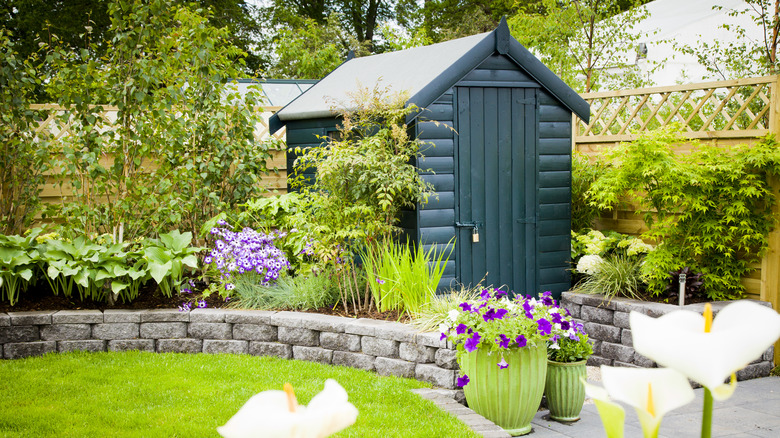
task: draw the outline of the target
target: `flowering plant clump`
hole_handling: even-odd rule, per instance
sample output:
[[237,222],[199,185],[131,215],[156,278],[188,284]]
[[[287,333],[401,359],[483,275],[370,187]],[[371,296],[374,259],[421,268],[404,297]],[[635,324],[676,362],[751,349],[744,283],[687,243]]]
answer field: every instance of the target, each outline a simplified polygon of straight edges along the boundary
[[600,270],[600,266],[603,262],[603,258],[598,255],[584,255],[577,263],[576,268],[577,272],[588,275],[593,275],[597,274]]
[[[557,347],[559,341],[565,337],[579,336],[582,331],[581,325],[575,324],[567,310],[557,306],[550,292],[543,293],[539,299],[517,295],[513,299],[509,299],[505,291],[484,289],[479,300],[463,302],[457,308],[450,311],[446,322],[440,326],[441,338],[449,340],[456,344],[458,357],[481,348],[497,355],[497,367],[504,369],[508,367],[502,353],[513,348],[520,348],[549,342]],[[458,386],[465,386],[470,379],[465,375],[458,379]]]
[[229,294],[234,288],[233,280],[236,275],[255,273],[262,276],[261,285],[266,286],[275,282],[284,270],[290,270],[290,264],[282,251],[274,245],[274,241],[285,237],[286,233],[278,231],[267,233],[259,232],[247,227],[239,232],[232,231],[230,226],[223,220],[216,222],[224,228],[214,227],[210,233],[215,237],[214,248],[204,259],[205,264],[212,266],[220,273],[218,280],[224,287],[225,291]]

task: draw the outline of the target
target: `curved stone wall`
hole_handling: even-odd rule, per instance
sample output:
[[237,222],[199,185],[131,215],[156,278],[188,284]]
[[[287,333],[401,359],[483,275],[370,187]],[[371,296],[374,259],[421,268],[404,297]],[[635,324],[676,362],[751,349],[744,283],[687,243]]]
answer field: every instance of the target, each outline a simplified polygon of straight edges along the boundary
[[[656,367],[653,361],[639,354],[633,349],[629,318],[630,312],[635,311],[653,317],[657,317],[681,308],[676,305],[642,301],[624,298],[615,298],[608,302],[603,301],[603,296],[569,292],[564,292],[561,297],[561,305],[570,311],[573,317],[584,324],[585,329],[593,343],[594,354],[588,359],[588,365],[632,366],[637,367]],[[738,380],[745,380],[768,376],[773,367],[774,347],[770,347],[762,356],[737,373]],[[702,313],[704,309],[704,304],[692,304],[684,306],[685,310]],[[732,301],[712,302],[714,315]],[[771,307],[770,303],[752,300],[759,304]]]
[[443,388],[455,388],[457,365],[453,346],[439,339],[439,333],[422,333],[402,323],[331,316],[311,313],[210,309],[196,309],[189,312],[161,309],[157,310],[76,310],[0,313],[0,358],[12,359],[57,352],[80,350],[93,351],[115,351],[138,350],[154,352],[217,353],[249,354],[319,362],[325,364],[340,365],[374,371],[381,375],[393,375],[421,380]]

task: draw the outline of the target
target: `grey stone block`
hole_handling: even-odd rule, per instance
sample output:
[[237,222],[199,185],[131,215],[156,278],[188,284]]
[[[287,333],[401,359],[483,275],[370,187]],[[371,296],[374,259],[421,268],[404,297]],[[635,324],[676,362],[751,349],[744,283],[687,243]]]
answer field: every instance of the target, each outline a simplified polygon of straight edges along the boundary
[[0,313],[0,327],[7,327],[11,325],[9,315],[6,313]]
[[737,372],[737,379],[738,381],[754,379],[768,376],[772,368],[771,363],[767,362],[763,362],[756,364],[752,364]]
[[287,359],[292,358],[292,345],[272,342],[249,342],[249,354],[257,356],[272,356]]
[[603,324],[611,325],[613,322],[613,317],[614,311],[605,308],[601,308],[583,305],[581,309],[580,318],[585,321],[598,323]]
[[311,313],[279,312],[271,317],[271,324],[274,325],[290,327],[303,327],[317,331],[324,331],[338,333],[343,333],[345,326],[353,319],[330,315],[326,315]]
[[377,357],[374,364],[377,374],[385,376],[395,376],[409,378],[415,378],[415,370],[416,364],[398,359],[392,359],[384,357]]
[[220,309],[208,308],[196,308],[189,312],[190,313],[190,317],[189,321],[192,323],[225,323],[226,314],[225,310]]
[[399,357],[404,360],[419,363],[431,363],[435,362],[436,349],[414,343],[401,342],[399,345]]
[[361,340],[361,345],[362,351],[366,354],[379,357],[394,358],[399,358],[399,342],[391,340],[378,338],[370,336],[363,336]]
[[617,344],[606,342],[604,342],[601,346],[600,356],[607,359],[611,359],[615,362],[633,363],[634,356],[635,352],[633,348],[621,344]]
[[584,325],[585,332],[589,335],[589,338],[596,340],[601,340],[606,342],[617,343],[621,343],[621,329],[617,327],[591,322],[586,322]]
[[0,327],[0,344],[26,342],[32,342],[40,340],[39,331],[39,326],[28,325],[26,326],[16,326]]
[[99,310],[62,310],[52,314],[52,324],[88,324],[103,323],[103,313]]
[[128,339],[124,340],[111,340],[107,341],[107,347],[108,351],[115,351],[119,352],[124,351],[133,351],[137,350],[142,351],[154,352],[154,340],[150,339]]
[[568,291],[561,293],[560,301],[563,303],[569,303],[581,305],[583,303],[583,299],[586,295],[585,294]]
[[313,362],[317,362],[325,364],[331,364],[333,351],[318,347],[314,347],[295,345],[292,348],[293,359]]
[[591,342],[593,350],[593,354],[598,355],[600,355],[601,350],[601,346],[604,342],[600,340],[593,340],[592,338],[588,340]]
[[621,343],[624,345],[632,347],[633,346],[633,342],[632,333],[630,329],[623,329],[621,333]]
[[774,362],[774,346],[770,346],[765,352],[762,357],[764,361]]
[[239,340],[260,341],[264,341],[268,342],[277,340],[277,327],[264,324],[257,324],[237,323],[233,325],[233,334],[232,332],[233,339]]
[[192,339],[187,338],[183,339],[159,339],[156,343],[156,351],[159,353],[200,353],[203,349],[203,341],[200,339]]
[[138,338],[140,334],[140,323],[122,322],[124,323],[110,323],[96,324],[92,326],[92,338],[104,340],[129,339]]
[[630,299],[615,299],[618,311],[630,313],[632,310],[652,317],[659,317],[674,310],[678,310],[679,306],[667,304],[642,301]]
[[190,322],[188,329],[188,337],[200,339],[212,339],[225,340],[232,339],[233,333],[232,324],[226,323]]
[[424,332],[422,333],[417,333],[415,337],[415,342],[418,344],[432,347],[437,348],[447,348],[447,342],[448,341],[441,339],[441,332]]
[[571,316],[575,318],[580,318],[582,305],[581,304],[577,304],[561,300],[561,307],[568,311]]
[[91,336],[91,328],[90,324],[55,324],[49,325],[41,326],[40,331],[41,340],[46,341],[79,340],[89,339]]
[[456,352],[457,351],[443,348],[441,348],[436,351],[435,356],[435,361],[436,365],[442,368],[447,369],[459,369],[456,356]]
[[38,341],[34,342],[8,343],[3,346],[4,359],[15,359],[34,356],[39,356],[48,353],[56,351],[56,341]]
[[331,350],[342,351],[357,352],[361,351],[361,339],[360,335],[341,333],[325,332],[321,332],[319,342],[322,347]]
[[248,341],[238,340],[210,340],[208,339],[203,341],[203,353],[208,353],[215,354],[219,353],[236,354],[246,354],[248,351]]
[[635,352],[633,360],[633,363],[640,367],[647,368],[654,368],[658,365],[652,360],[640,354]]
[[612,366],[618,367],[637,368],[641,368],[640,366],[633,363],[624,362],[618,361],[614,361]]
[[183,312],[176,309],[150,309],[152,310],[147,310],[141,313],[141,322],[189,322],[189,312]]
[[344,351],[333,351],[332,358],[332,364],[367,370],[368,371],[373,371],[374,367],[375,357],[373,356],[363,354]]
[[187,323],[181,322],[154,322],[150,323],[140,323],[140,337],[148,339],[164,339],[187,338]]
[[608,301],[604,295],[599,295],[583,294],[580,305],[581,304],[584,306],[588,306],[600,308],[604,309],[615,310],[617,306],[616,299],[609,300]]
[[102,340],[67,340],[57,342],[57,352],[83,351],[96,352],[101,352],[106,350],[106,342]]
[[114,309],[110,309],[103,312],[103,323],[141,323],[141,315],[147,311],[145,310],[136,310]]
[[629,313],[627,312],[615,311],[613,315],[613,320],[612,324],[617,327],[621,328],[626,329],[630,328],[629,317]]
[[251,310],[225,310],[225,322],[229,323],[254,324],[270,324],[270,317],[277,313],[273,311]]
[[361,319],[351,321],[345,327],[345,332],[348,333],[376,337],[381,339],[392,340],[402,342],[413,342],[418,333],[414,328],[401,323],[361,318]]
[[51,311],[25,311],[21,312],[9,312],[10,326],[31,325],[40,325],[51,324],[51,315],[55,312]]
[[313,330],[302,328],[279,326],[277,335],[279,342],[295,345],[306,346],[319,346],[319,333]]
[[606,365],[611,366],[613,363],[613,361],[600,356],[595,355],[591,355],[587,360],[586,364],[588,365],[586,366],[595,366],[597,367],[602,365]]
[[428,382],[436,386],[451,389],[455,389],[456,374],[455,370],[451,370],[440,368],[434,365],[426,364],[417,364],[415,370],[415,378],[418,380]]

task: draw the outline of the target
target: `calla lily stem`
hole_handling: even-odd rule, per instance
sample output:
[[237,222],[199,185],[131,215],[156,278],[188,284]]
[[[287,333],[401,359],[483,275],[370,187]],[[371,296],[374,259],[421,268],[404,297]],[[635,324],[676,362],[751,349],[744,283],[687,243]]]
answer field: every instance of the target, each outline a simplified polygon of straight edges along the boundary
[[713,397],[711,391],[705,387],[704,390],[704,395],[703,414],[702,421],[701,438],[711,438],[712,432],[712,424],[713,402]]

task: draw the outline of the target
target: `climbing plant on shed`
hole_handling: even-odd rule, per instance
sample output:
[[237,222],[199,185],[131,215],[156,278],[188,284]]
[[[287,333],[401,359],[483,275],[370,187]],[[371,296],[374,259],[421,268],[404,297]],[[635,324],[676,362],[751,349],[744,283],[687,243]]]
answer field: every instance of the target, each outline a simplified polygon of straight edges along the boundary
[[777,197],[770,184],[770,179],[780,176],[780,147],[772,134],[749,146],[719,147],[694,143],[690,154],[674,154],[673,147],[692,140],[684,138],[672,127],[648,133],[635,141],[622,144],[608,154],[609,166],[606,172],[592,187],[590,193],[599,208],[610,209],[623,199],[638,206],[637,213],[642,213],[648,229],[642,237],[660,243],[654,252],[646,256],[643,272],[648,283],[648,292],[660,296],[671,279],[669,272],[688,266],[695,272],[703,274],[704,289],[709,298],[719,300],[740,298],[745,290],[740,279],[750,273],[768,247],[768,233],[777,224],[772,209]]

